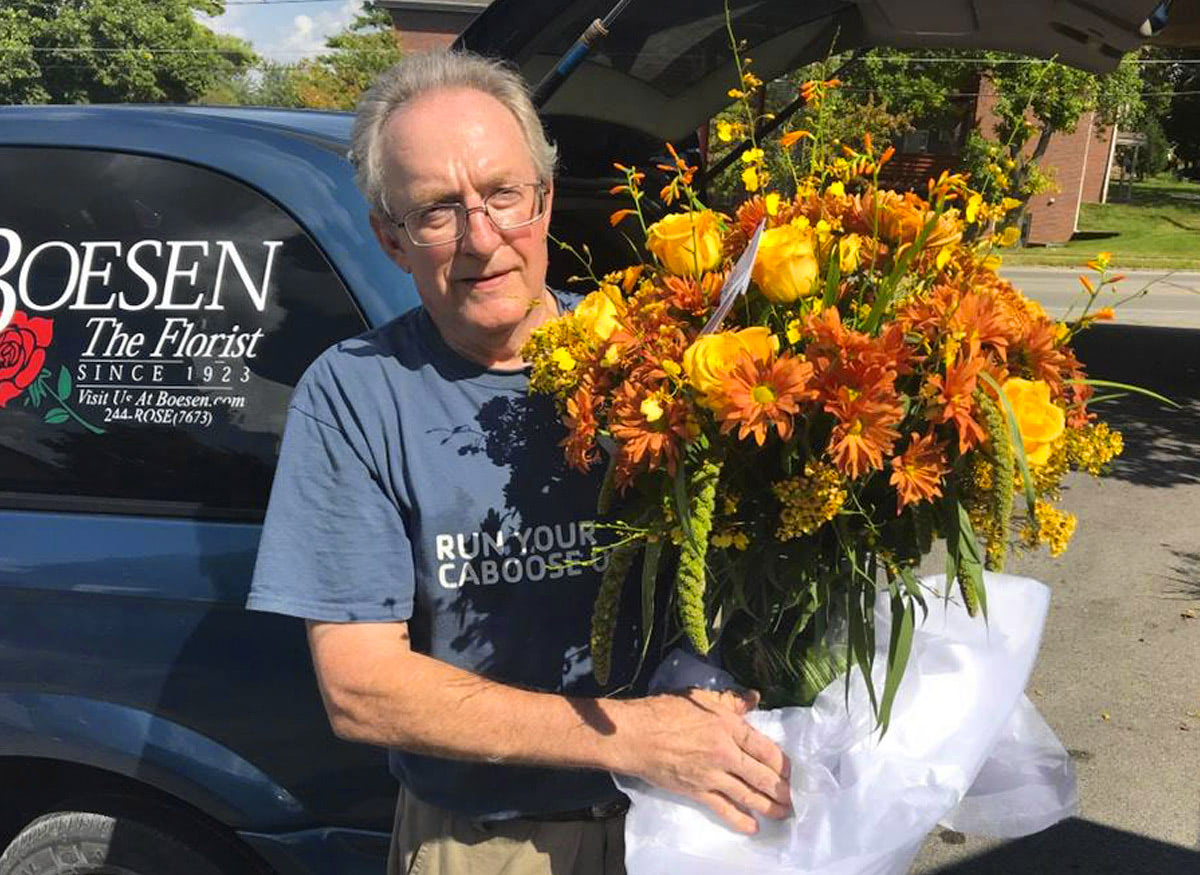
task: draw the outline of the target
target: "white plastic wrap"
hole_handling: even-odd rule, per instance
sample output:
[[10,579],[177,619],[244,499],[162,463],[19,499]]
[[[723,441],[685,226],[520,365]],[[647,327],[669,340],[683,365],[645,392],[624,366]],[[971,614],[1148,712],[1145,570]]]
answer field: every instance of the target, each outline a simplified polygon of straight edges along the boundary
[[[626,862],[629,875],[730,875],[770,873],[837,875],[904,875],[925,838],[938,822],[965,832],[1009,838],[1038,831],[1077,812],[1075,775],[1068,754],[1023,693],[1035,660],[1050,596],[1046,586],[1028,578],[987,574],[988,621],[969,617],[958,601],[928,598],[929,616],[916,627],[908,669],[897,696],[888,733],[880,740],[861,676],[852,674],[848,709],[843,678],[821,692],[812,707],[755,712],[747,719],[781,746],[791,759],[794,816],[782,822],[760,818],[759,834],[745,837],[728,829],[704,807],[634,779],[615,779],[633,801],[626,822]],[[731,686],[729,676],[692,657],[679,654],[661,667],[653,682],[657,689]],[[882,690],[891,606],[881,599],[876,607],[877,650],[875,688]],[[932,577],[925,582],[940,592],[945,579]]]

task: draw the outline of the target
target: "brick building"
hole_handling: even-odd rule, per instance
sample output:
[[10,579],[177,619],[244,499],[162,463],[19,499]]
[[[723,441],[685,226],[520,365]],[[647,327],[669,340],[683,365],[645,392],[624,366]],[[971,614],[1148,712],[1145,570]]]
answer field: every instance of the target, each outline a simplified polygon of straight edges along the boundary
[[[1030,200],[1027,213],[1030,223],[1027,241],[1033,244],[1048,244],[1067,242],[1076,230],[1080,204],[1105,202],[1116,144],[1115,129],[1111,126],[1097,125],[1094,111],[1081,116],[1073,133],[1054,133],[1040,162],[1042,169],[1052,177],[1056,189],[1036,196]],[[992,108],[996,100],[989,81],[985,79],[981,81],[974,111],[975,126],[986,135],[991,135],[996,121]]]
[[400,32],[402,49],[421,50],[447,47],[483,9],[489,5],[490,0],[381,0],[379,5],[387,9],[395,27]]

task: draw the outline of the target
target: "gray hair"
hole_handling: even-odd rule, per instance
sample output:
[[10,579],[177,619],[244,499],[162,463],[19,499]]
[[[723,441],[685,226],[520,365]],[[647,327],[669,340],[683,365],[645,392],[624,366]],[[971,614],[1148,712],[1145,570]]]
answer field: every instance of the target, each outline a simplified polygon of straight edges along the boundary
[[517,72],[500,62],[467,52],[442,50],[407,54],[396,64],[381,74],[359,101],[352,136],[351,159],[356,169],[356,183],[373,209],[387,216],[380,144],[382,131],[391,113],[407,102],[427,92],[445,88],[465,88],[477,90],[495,98],[513,114],[522,129],[539,181],[548,183],[552,180],[557,157],[557,149],[546,137],[525,83]]

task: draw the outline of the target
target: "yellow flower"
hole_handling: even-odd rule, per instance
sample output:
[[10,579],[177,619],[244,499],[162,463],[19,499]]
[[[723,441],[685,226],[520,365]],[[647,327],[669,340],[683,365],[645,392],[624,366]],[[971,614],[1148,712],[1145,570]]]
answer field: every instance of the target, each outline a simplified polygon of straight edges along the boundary
[[588,336],[594,340],[603,341],[608,339],[616,328],[618,309],[613,297],[620,299],[620,294],[613,285],[588,294],[574,310],[573,318],[577,326]]
[[981,194],[975,193],[969,197],[965,210],[965,219],[968,224],[974,223],[978,216],[980,208],[984,202]]
[[742,181],[744,186],[748,192],[752,192],[757,191],[760,185],[757,169],[752,166],[744,169],[741,175]]
[[998,244],[1003,247],[1009,247],[1014,245],[1020,239],[1020,228],[1012,226],[1003,230],[998,239]]
[[700,404],[714,410],[720,405],[721,395],[720,390],[724,377],[736,364],[743,353],[747,353],[758,362],[766,362],[774,355],[776,343],[768,328],[760,325],[735,332],[720,332],[699,337],[684,353],[683,368],[692,386],[700,396]]
[[764,199],[764,206],[768,215],[775,216],[778,212],[781,196],[776,192],[771,192],[766,195]]
[[728,143],[732,141],[735,135],[735,125],[728,121],[717,121],[717,138],[722,142]]
[[722,258],[722,237],[718,217],[711,209],[698,212],[673,214],[666,216],[648,229],[647,247],[670,272],[679,276],[696,277],[719,266]]
[[1049,458],[1052,443],[1063,433],[1065,422],[1064,411],[1050,401],[1049,386],[1044,380],[1032,381],[1020,378],[1011,378],[1003,384],[1003,390],[1013,410],[1017,422],[1028,463],[1035,466],[1045,464]]
[[662,417],[664,412],[661,404],[658,399],[653,396],[650,396],[641,402],[639,409],[648,422],[652,423],[658,420]]
[[849,234],[840,239],[838,246],[839,264],[840,271],[844,274],[852,272],[859,266],[860,256],[861,238],[856,234]]
[[752,277],[760,290],[767,299],[775,303],[790,303],[813,292],[818,271],[817,260],[813,244],[813,231],[806,223],[793,222],[763,232],[752,271]]
[[559,370],[569,372],[575,368],[577,363],[575,359],[567,349],[560,347],[554,350],[551,355],[552,360]]
[[827,194],[839,197],[845,196],[845,191],[844,184],[838,180],[827,187]]

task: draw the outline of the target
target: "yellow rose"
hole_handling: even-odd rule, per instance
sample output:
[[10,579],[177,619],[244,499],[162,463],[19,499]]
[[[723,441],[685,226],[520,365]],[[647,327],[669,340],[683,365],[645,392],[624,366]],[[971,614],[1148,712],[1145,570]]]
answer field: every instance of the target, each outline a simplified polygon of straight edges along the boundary
[[670,272],[678,276],[699,277],[703,272],[713,270],[720,265],[722,258],[722,236],[717,215],[710,210],[697,212],[673,214],[666,216],[648,229],[647,247]]
[[722,332],[701,336],[684,352],[683,369],[690,383],[700,396],[700,404],[713,409],[719,406],[721,395],[720,388],[724,377],[733,367],[743,353],[749,353],[755,360],[764,362],[769,360],[775,352],[775,341],[768,328],[757,326],[734,332]]
[[1014,412],[1025,451],[1026,459],[1030,465],[1042,465],[1048,461],[1051,445],[1063,432],[1065,423],[1064,411],[1050,401],[1050,387],[1045,381],[1034,381],[1018,378],[1011,378],[1003,384],[1003,390]]
[[573,317],[577,326],[592,339],[602,341],[607,340],[618,326],[617,319],[618,310],[614,298],[619,300],[620,295],[615,286],[608,286],[587,295],[577,306],[573,312]]
[[817,258],[814,250],[812,229],[804,223],[792,223],[763,231],[752,272],[752,277],[764,296],[774,303],[790,303],[813,292],[818,271]]

